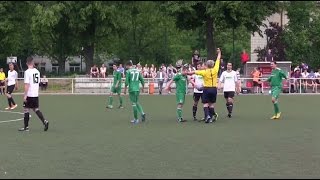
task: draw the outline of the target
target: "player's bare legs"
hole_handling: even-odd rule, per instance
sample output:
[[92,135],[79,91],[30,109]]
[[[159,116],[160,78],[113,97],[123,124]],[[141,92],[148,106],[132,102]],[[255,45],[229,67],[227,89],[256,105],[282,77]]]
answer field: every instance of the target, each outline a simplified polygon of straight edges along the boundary
[[226,105],[228,112],[228,117],[231,118],[232,117],[232,113],[233,107],[234,99],[230,97],[229,97],[227,98],[226,99]]

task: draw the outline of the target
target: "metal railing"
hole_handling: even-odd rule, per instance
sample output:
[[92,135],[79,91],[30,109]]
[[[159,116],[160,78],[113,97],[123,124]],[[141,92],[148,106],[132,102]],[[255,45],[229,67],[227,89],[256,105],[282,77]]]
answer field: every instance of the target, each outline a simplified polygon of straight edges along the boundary
[[[112,86],[113,80],[112,78],[48,78],[48,84],[46,88],[40,86],[40,93],[43,94],[109,94],[111,90]],[[320,94],[320,78],[291,78],[287,80],[283,80],[283,93],[294,94],[300,94],[309,93]],[[158,83],[158,79],[154,78],[145,78],[144,92],[148,94],[156,94],[159,92]],[[253,78],[240,78],[241,85],[243,93],[253,94],[255,90],[253,83]],[[268,92],[270,89],[270,84],[265,80],[268,78],[261,78],[260,84],[262,93]],[[14,93],[23,93],[23,79],[18,79],[18,90]],[[188,87],[189,94],[193,92],[193,86],[189,82]],[[171,92],[174,93],[175,91],[175,83],[173,83],[171,87],[173,91]],[[165,88],[167,84],[168,80],[165,80],[163,84],[163,88]],[[123,77],[122,82],[122,88],[124,85],[125,79]],[[220,93],[223,91],[219,91]]]

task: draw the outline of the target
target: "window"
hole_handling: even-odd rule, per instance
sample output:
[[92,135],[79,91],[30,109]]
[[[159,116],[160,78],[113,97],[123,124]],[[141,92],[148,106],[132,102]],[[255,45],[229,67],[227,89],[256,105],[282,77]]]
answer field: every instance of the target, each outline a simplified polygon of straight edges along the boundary
[[52,72],[54,73],[58,73],[59,69],[59,65],[57,64],[52,64]]
[[72,72],[80,72],[80,63],[70,63],[69,67],[69,71]]

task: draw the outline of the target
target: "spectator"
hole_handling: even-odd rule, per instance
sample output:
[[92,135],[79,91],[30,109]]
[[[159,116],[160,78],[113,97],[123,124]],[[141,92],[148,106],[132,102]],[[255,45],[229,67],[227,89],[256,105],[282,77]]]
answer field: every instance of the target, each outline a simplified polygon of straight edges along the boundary
[[242,88],[241,82],[242,84],[240,77],[240,70],[242,69],[238,68],[237,67],[236,73],[239,85],[239,89],[240,87],[239,91],[241,92],[241,86]]
[[166,72],[167,70],[166,66],[164,65],[166,64],[162,64],[161,67],[162,67],[162,71]]
[[99,72],[99,70],[95,64],[92,68],[91,66],[90,74],[91,78],[98,78]]
[[262,87],[261,84],[261,79],[260,79],[262,74],[261,73],[258,69],[258,68],[255,67],[253,72],[251,72],[251,74],[253,78],[253,82],[254,90],[257,90],[253,92],[259,93],[260,91],[262,94],[261,87]]
[[145,64],[145,67],[143,69],[143,74],[144,78],[148,78],[149,76],[149,68],[147,64]]
[[152,65],[151,63],[150,71],[149,75],[150,73],[150,78],[155,78],[154,74],[156,74],[156,69],[153,63]]
[[[166,83],[167,83],[172,80],[175,75],[176,74],[172,72],[174,71],[170,68],[168,70]],[[171,91],[171,86],[168,92],[170,95]]]
[[315,79],[316,77],[315,81],[318,86],[320,83],[320,70],[319,68],[317,72],[315,72]]
[[122,64],[119,64],[118,71],[121,72],[123,78],[124,76],[125,78],[125,74],[123,73],[125,73],[125,69],[123,68]]
[[192,61],[191,62],[194,68],[195,67],[196,68],[198,63],[201,61],[200,56],[200,54],[198,50],[195,50],[192,56]]
[[225,69],[225,63],[222,58],[221,60],[220,58],[220,65],[218,77],[220,77],[220,76]]
[[47,90],[48,82],[48,80],[44,74],[43,76],[40,80],[40,86],[41,90]]
[[140,61],[136,66],[136,67],[139,73],[140,72],[142,75],[142,67],[140,63]]
[[296,72],[296,70],[300,70],[301,71],[300,67],[298,66],[297,65],[294,69],[294,72]]
[[106,69],[105,64],[102,64],[102,66],[100,68],[101,77],[104,78],[106,78],[107,74],[106,76],[107,71],[107,67]]
[[160,95],[162,94],[163,84],[165,80],[166,76],[166,74],[162,67],[160,67],[159,71],[157,73],[156,78],[158,82],[159,93]]
[[313,70],[311,70],[307,77],[308,79],[307,78],[306,83],[305,85],[307,89],[308,85],[310,87],[311,85],[312,89],[312,91],[314,94],[316,86],[316,81],[315,83],[316,78],[315,74]]
[[168,69],[167,67],[167,72],[168,74],[170,69],[171,71],[171,72],[175,74],[176,72],[177,74],[177,69],[173,66],[171,65],[173,64],[169,64]]
[[196,70],[195,66],[194,68],[190,63],[188,66],[188,71],[191,72]]
[[1,94],[5,95],[5,82],[6,76],[4,72],[3,73],[3,68],[0,68],[0,94],[3,95]]
[[249,57],[248,52],[247,54],[245,50],[243,50],[241,54],[241,61],[242,65],[244,65],[249,61]]
[[265,61],[268,62],[274,61],[274,59],[271,49],[268,49],[268,51],[265,57]]
[[301,63],[300,69],[302,69],[300,70],[304,72],[304,70],[308,70],[307,71],[309,70],[309,66],[305,63]]

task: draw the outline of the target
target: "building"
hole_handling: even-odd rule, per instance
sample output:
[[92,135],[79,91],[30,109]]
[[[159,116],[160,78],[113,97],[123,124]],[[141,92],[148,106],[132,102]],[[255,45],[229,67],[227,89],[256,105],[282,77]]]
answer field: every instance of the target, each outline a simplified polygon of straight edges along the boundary
[[[253,52],[255,51],[254,50],[259,48],[264,49],[267,44],[267,38],[265,34],[264,33],[266,29],[265,27],[262,27],[260,28],[264,36],[262,38],[258,33],[254,33],[254,35],[251,35],[251,53],[250,59],[252,62],[256,62],[258,58],[258,54]],[[274,22],[279,23],[282,27],[288,24],[289,20],[287,16],[285,11],[283,12],[274,14],[269,17],[264,21],[263,22],[264,24],[269,25],[269,22]]]
[[[59,66],[57,62],[56,63],[47,57],[45,56],[41,56],[35,55],[33,57],[35,64],[41,72],[58,72],[59,68]],[[65,72],[81,72],[81,60],[82,62],[82,71],[85,71],[86,67],[86,65],[84,62],[83,57],[79,56],[74,56],[72,57],[68,57],[68,59],[65,63]],[[82,57],[82,61],[81,59]]]

